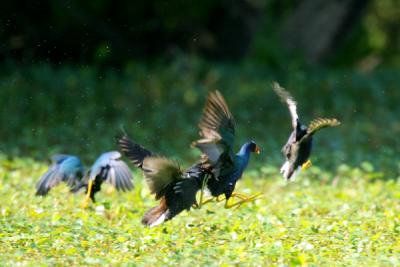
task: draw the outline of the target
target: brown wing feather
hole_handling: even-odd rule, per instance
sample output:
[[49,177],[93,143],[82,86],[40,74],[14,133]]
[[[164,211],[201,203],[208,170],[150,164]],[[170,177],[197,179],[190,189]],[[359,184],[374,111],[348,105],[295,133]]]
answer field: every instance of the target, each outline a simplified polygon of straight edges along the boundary
[[202,161],[205,167],[214,167],[214,173],[218,176],[221,168],[228,168],[232,167],[234,159],[233,158],[233,146],[235,134],[235,121],[222,95],[217,91],[210,93],[208,97],[204,108],[202,117],[199,123],[200,133],[201,139],[194,142],[193,145],[201,150],[203,154],[202,157]]
[[[206,102],[202,117],[199,123],[200,133],[202,137],[209,138],[216,138],[215,132],[219,133],[220,138],[224,138],[224,135],[230,135],[233,137],[235,133],[235,124],[234,119],[223,97],[218,90],[210,93]],[[231,140],[228,141],[231,143]]]
[[164,157],[156,156],[158,157],[147,157],[144,159],[142,167],[143,169],[146,181],[151,193],[156,195],[156,199],[160,198],[165,194],[165,190],[168,185],[182,177],[182,173],[179,166],[177,162]]
[[306,135],[305,134],[299,142],[301,142],[314,134],[321,129],[328,127],[334,127],[340,125],[340,121],[334,118],[333,119],[323,118],[318,118],[311,121],[308,127]]

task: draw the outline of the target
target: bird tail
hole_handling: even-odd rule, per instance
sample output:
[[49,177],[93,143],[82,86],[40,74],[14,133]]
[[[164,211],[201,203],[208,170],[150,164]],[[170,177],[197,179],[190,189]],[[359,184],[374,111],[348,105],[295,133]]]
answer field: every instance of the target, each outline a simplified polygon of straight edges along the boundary
[[35,195],[38,196],[43,196],[47,195],[50,189],[51,188],[45,187],[38,187],[36,192]]
[[168,209],[165,197],[164,196],[161,200],[159,205],[148,210],[143,217],[141,223],[148,226],[153,227],[158,225],[169,219],[167,215]]

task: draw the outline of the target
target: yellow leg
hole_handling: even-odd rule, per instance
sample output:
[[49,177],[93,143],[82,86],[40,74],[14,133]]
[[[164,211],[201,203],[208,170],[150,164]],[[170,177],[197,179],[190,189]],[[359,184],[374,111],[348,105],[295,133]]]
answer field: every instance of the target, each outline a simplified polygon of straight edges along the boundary
[[241,194],[237,194],[236,192],[235,197],[241,198],[241,200],[237,202],[230,204],[229,202],[229,198],[225,203],[225,208],[230,209],[228,208],[239,207],[243,204],[247,202],[249,202],[255,200],[259,198],[263,195],[262,193],[258,193],[251,196],[245,196]]
[[301,167],[302,172],[303,171],[307,169],[312,166],[312,164],[311,160],[307,160]]
[[217,199],[214,197],[212,197],[208,199],[203,202],[202,205],[208,204],[209,203],[214,201]]
[[243,194],[234,192],[233,194],[232,192],[231,198],[236,197],[240,199],[241,200],[232,204],[228,204],[229,200],[230,199],[226,200],[224,195],[220,195],[216,197],[212,197],[202,202],[202,205],[213,202],[214,201],[218,202],[222,202],[223,200],[227,201],[225,203],[225,208],[239,207],[244,203],[252,201],[258,199],[264,193],[258,193],[251,196],[247,196]]
[[236,197],[242,199],[246,199],[250,197],[248,196],[247,195],[235,192],[233,192],[231,196],[232,197]]
[[87,193],[85,198],[81,205],[82,208],[87,208],[89,204],[90,200],[90,196],[92,191],[93,184],[93,180],[90,180],[88,186]]
[[220,195],[215,198],[216,202],[221,202],[226,199],[225,196],[226,195]]
[[216,197],[211,197],[208,199],[203,201],[202,199],[201,205],[197,205],[197,207],[195,204],[194,208],[200,209],[203,205],[210,203],[214,201],[219,202],[223,201],[226,198],[220,198],[220,196]]

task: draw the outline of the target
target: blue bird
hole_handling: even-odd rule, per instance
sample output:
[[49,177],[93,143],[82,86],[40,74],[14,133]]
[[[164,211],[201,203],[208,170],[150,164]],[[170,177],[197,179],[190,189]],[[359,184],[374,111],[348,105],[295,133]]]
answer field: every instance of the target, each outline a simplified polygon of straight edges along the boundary
[[46,195],[50,189],[62,182],[66,182],[68,186],[70,186],[72,192],[77,192],[84,188],[86,192],[85,206],[90,198],[95,203],[95,194],[101,190],[101,186],[104,181],[114,186],[119,191],[125,191],[133,189],[131,170],[129,168],[121,159],[121,154],[117,151],[112,151],[101,154],[90,168],[86,171],[78,156],[68,155],[56,155],[52,157],[53,164],[50,168],[40,179],[36,187],[37,188],[36,195]]
[[[222,95],[217,91],[209,93],[199,125],[201,139],[194,142],[193,146],[198,148],[202,153],[202,167],[210,173],[203,181],[203,188],[207,187],[213,197],[217,197],[217,201],[220,195],[224,194],[226,199],[225,206],[227,208],[238,206],[253,199],[257,198],[260,194],[249,197],[234,192],[235,187],[237,182],[241,177],[248,164],[252,152],[259,154],[260,149],[253,140],[243,144],[238,153],[234,154],[233,148],[235,137],[235,121]],[[240,198],[241,200],[233,204],[229,204],[229,199],[233,196]],[[204,204],[212,200],[202,201],[203,196],[203,189],[200,198],[200,205]]]
[[49,190],[57,185],[61,182],[67,183],[71,188],[75,186],[79,183],[83,176],[84,168],[79,158],[75,156],[71,155],[58,154],[52,157],[52,165],[48,171],[41,177],[36,186],[36,195],[45,196],[49,191]]

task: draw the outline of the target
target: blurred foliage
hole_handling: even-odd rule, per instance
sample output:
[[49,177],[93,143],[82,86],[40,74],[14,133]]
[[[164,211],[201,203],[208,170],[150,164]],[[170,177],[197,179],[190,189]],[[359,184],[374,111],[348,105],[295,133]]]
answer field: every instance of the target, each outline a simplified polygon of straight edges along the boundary
[[[135,59],[150,61],[157,60],[161,57],[173,57],[182,52],[190,54],[200,54],[214,59],[240,59],[246,55],[253,60],[274,67],[285,67],[286,62],[303,63],[301,57],[287,52],[282,44],[281,33],[283,26],[298,5],[297,1],[257,0],[246,0],[234,1],[228,0],[188,2],[179,0],[133,1],[121,1],[117,3],[110,1],[21,1],[5,2],[0,11],[0,59],[18,58],[27,63],[42,61],[48,61],[58,64],[74,62],[114,65],[120,65]],[[361,66],[373,67],[377,64],[385,64],[399,66],[400,32],[400,6],[398,0],[370,0],[368,7],[363,14],[360,22],[356,21],[340,49],[333,54],[327,63],[331,66]]]
[[155,151],[190,161],[197,160],[198,151],[190,148],[191,142],[197,138],[197,127],[208,90],[218,89],[223,93],[237,121],[237,146],[250,139],[254,139],[264,149],[258,164],[272,163],[279,164],[282,160],[280,148],[286,141],[290,131],[290,117],[286,107],[272,91],[270,84],[275,80],[290,91],[298,101],[300,117],[305,124],[315,117],[337,117],[343,124],[337,128],[324,130],[316,135],[313,160],[316,164],[330,168],[341,163],[357,165],[364,161],[370,161],[380,170],[387,172],[391,177],[399,173],[398,160],[400,124],[398,119],[400,94],[399,70],[381,69],[371,73],[361,73],[353,71],[332,71],[320,69],[300,69],[290,66],[287,72],[280,72],[250,64],[237,65],[211,64],[196,58],[182,57],[175,61],[150,65],[132,63],[121,69],[103,69],[94,67],[66,66],[55,68],[47,64],[28,66],[5,66],[1,69],[0,86],[0,150],[10,155],[24,155],[44,159],[57,152],[77,154],[92,159],[101,152],[115,148],[114,137],[122,133],[122,127],[138,142]]
[[[294,1],[257,0],[241,1],[204,1],[193,3],[178,0],[120,1],[66,1],[11,1],[3,3],[0,13],[0,163],[0,243],[0,265],[160,265],[230,265],[246,263],[253,265],[306,265],[329,266],[338,265],[398,266],[400,219],[399,195],[400,107],[400,61],[399,4],[397,0],[372,0],[361,21],[349,34],[341,48],[328,62],[329,68],[308,67],[300,56],[286,52],[281,42],[281,27],[296,6]],[[48,166],[42,163],[55,153],[77,154],[88,164],[103,151],[116,149],[114,138],[125,131],[138,142],[152,150],[179,159],[185,167],[198,159],[198,151],[189,147],[198,136],[197,126],[208,91],[217,89],[223,93],[237,122],[236,147],[252,138],[263,148],[262,155],[252,157],[250,168],[238,185],[237,191],[246,193],[265,192],[265,198],[236,210],[224,210],[221,205],[213,205],[181,215],[161,227],[150,229],[140,226],[140,216],[154,204],[138,171],[134,170],[136,187],[134,192],[118,195],[106,189],[99,194],[99,203],[89,210],[79,209],[80,196],[67,195],[67,187],[59,186],[46,198],[33,198],[35,182]],[[273,92],[270,85],[275,80],[290,91],[298,102],[300,119],[305,123],[316,117],[335,117],[342,121],[341,127],[323,130],[316,135],[312,157],[313,167],[300,175],[298,182],[283,184],[277,170],[282,162],[281,148],[290,133],[290,116],[286,107]],[[214,59],[244,59],[236,64],[202,60],[204,55]]]
[[248,266],[280,265],[285,266],[398,266],[400,250],[400,224],[399,183],[393,180],[370,180],[372,176],[381,176],[366,161],[359,169],[343,164],[327,172],[315,166],[301,175],[296,182],[284,183],[276,168],[264,167],[259,170],[247,171],[237,186],[237,191],[249,194],[261,191],[265,193],[264,198],[235,209],[224,209],[222,203],[205,205],[201,210],[193,210],[189,213],[184,212],[171,221],[154,228],[143,227],[140,223],[140,218],[146,210],[156,204],[150,195],[140,174],[135,171],[135,190],[120,195],[106,187],[99,194],[98,203],[87,210],[79,208],[83,195],[68,194],[68,188],[64,185],[55,188],[47,198],[33,197],[35,181],[49,167],[30,158],[17,158],[9,161],[0,155],[0,227],[0,263],[4,266],[66,266],[90,265],[147,266],[229,266],[233,265]]
[[[255,12],[261,8],[262,0],[251,1],[209,0],[194,3],[180,0],[130,1],[121,1],[117,3],[110,1],[87,1],[72,0],[68,1],[18,1],[5,3],[0,12],[0,55],[18,58],[28,62],[32,60],[49,61],[57,63],[66,61],[83,62],[102,64],[120,64],[131,58],[139,58],[149,60],[153,60],[159,56],[167,56],[180,49],[194,52],[201,51],[216,57],[234,57],[239,53],[240,47],[235,50],[235,43],[231,42],[232,50],[223,45],[228,39],[234,41],[234,38],[245,36],[249,28],[246,21],[253,18],[246,14]],[[237,43],[243,45],[247,41],[243,40]],[[230,31],[235,27],[235,32]]]
[[361,22],[348,37],[346,42],[341,50],[332,61],[339,66],[347,66],[351,63],[352,66],[357,65],[362,68],[369,65],[373,68],[377,65],[396,66],[400,66],[400,23],[399,19],[400,15],[400,3],[396,0],[384,0],[380,1],[371,1],[367,11]]

